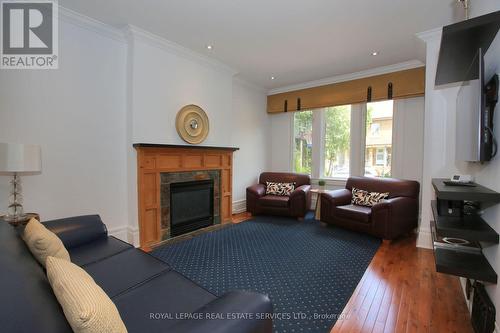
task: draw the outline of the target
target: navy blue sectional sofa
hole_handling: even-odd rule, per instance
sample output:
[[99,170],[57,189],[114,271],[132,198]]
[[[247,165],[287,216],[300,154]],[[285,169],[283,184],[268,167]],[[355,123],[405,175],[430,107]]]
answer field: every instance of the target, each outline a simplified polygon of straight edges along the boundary
[[[267,296],[246,291],[233,291],[218,297],[176,271],[165,263],[129,244],[107,234],[107,229],[97,214],[50,221],[43,223],[59,236],[70,253],[72,262],[86,270],[115,303],[127,328],[129,333],[138,332],[239,332],[266,333],[272,331],[272,305]],[[0,305],[0,332],[20,332],[55,333],[72,331],[46,277],[46,273],[41,265],[36,261],[19,235],[20,230],[5,223],[0,223],[0,293],[2,301]],[[243,319],[227,319],[229,313],[239,313],[252,314]]]

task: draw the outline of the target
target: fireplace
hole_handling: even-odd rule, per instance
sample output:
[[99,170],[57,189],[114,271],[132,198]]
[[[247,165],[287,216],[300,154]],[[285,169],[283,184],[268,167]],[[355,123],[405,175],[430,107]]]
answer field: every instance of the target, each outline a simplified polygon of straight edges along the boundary
[[137,152],[138,202],[138,210],[140,245],[142,249],[149,250],[171,239],[170,185],[176,183],[209,180],[213,180],[213,225],[206,229],[217,228],[217,224],[230,223],[232,219],[232,186],[233,152],[239,148],[225,147],[214,147],[195,145],[184,146],[180,145],[168,145],[144,143],[138,143],[133,145]]
[[216,170],[205,170],[201,171],[175,172],[160,172],[160,176],[161,238],[163,242],[170,238],[202,228],[221,223],[220,209],[221,205],[220,195],[221,191],[221,182],[220,171]]
[[170,235],[173,237],[215,224],[214,223],[214,183],[213,179],[173,183],[170,185]]

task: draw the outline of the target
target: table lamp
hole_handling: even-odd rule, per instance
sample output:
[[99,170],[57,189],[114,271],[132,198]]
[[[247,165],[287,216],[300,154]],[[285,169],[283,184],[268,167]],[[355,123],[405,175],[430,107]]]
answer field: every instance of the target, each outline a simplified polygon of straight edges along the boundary
[[15,222],[23,220],[26,216],[23,211],[22,202],[21,185],[20,174],[35,174],[41,172],[41,150],[40,145],[8,143],[0,143],[0,174],[9,175],[13,177],[11,181],[11,190],[9,198],[8,214],[2,218],[8,222]]

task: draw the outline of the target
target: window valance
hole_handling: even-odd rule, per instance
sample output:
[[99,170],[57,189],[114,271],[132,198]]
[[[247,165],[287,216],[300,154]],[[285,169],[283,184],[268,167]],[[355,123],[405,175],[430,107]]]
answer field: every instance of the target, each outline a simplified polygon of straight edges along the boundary
[[425,67],[419,67],[417,68],[395,72],[342,82],[287,92],[270,95],[267,98],[267,113],[277,113],[311,109],[342,105],[353,104],[390,99],[399,99],[419,96],[423,96],[425,91]]

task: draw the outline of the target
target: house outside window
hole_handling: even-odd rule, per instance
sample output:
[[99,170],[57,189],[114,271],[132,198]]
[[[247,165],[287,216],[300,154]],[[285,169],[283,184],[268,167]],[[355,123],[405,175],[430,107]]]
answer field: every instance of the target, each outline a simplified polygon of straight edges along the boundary
[[367,103],[366,124],[365,157],[365,176],[388,177],[392,176],[391,170],[393,119],[393,100],[379,102]]

